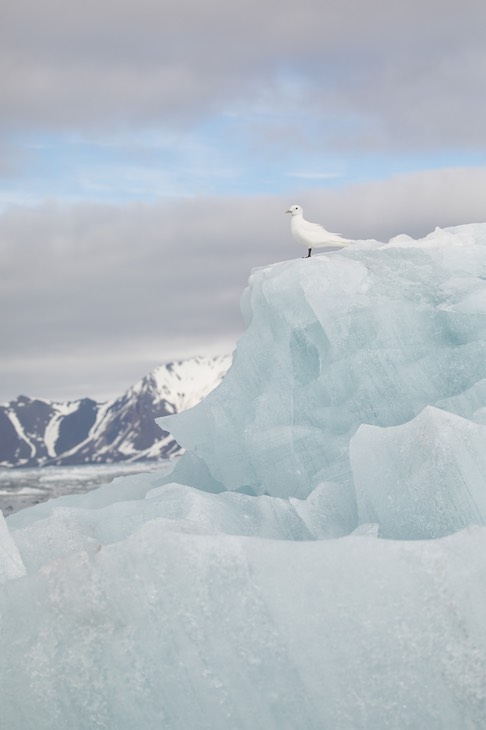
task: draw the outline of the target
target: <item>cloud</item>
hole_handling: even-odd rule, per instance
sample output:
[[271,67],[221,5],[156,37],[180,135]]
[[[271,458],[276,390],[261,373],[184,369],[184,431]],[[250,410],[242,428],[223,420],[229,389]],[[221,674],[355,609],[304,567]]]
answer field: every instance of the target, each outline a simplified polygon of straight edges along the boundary
[[[8,373],[16,370],[19,360],[30,363],[30,375],[18,389],[39,395],[47,364],[51,380],[71,381],[73,394],[77,393],[72,370],[77,370],[77,382],[84,395],[85,371],[93,371],[93,362],[117,359],[110,377],[127,387],[127,372],[133,373],[133,351],[137,351],[140,375],[154,365],[154,352],[158,352],[158,362],[215,348],[229,350],[242,327],[238,301],[251,266],[270,263],[279,252],[272,250],[273,213],[263,216],[264,200],[227,201],[196,199],[153,205],[135,204],[124,206],[47,204],[34,208],[12,208],[0,217],[0,308],[9,315],[3,318],[1,332],[5,384]],[[258,230],[253,230],[253,221],[260,219]],[[2,398],[16,396],[15,390]],[[106,381],[97,385],[106,388]]]
[[414,237],[424,236],[436,227],[447,227],[466,223],[486,221],[486,200],[484,193],[486,182],[486,167],[443,168],[393,176],[385,179],[349,185],[336,189],[303,191],[300,200],[306,208],[306,216],[320,221],[332,230],[337,230],[352,238],[376,238],[383,241],[401,233],[406,233]]
[[43,127],[50,130],[76,129],[80,131],[151,127],[190,128],[208,118],[242,108],[262,119],[262,110],[280,110],[263,124],[248,124],[261,139],[278,138],[278,131],[287,124],[285,116],[304,110],[313,114],[323,145],[352,149],[386,149],[398,145],[405,149],[418,149],[426,145],[453,145],[466,139],[472,147],[485,149],[486,104],[482,90],[486,59],[483,31],[486,19],[486,6],[479,0],[445,5],[437,0],[414,0],[399,4],[376,0],[330,0],[326,3],[305,0],[297,5],[283,2],[278,8],[268,0],[237,5],[218,0],[209,4],[188,0],[171,5],[150,0],[68,4],[55,0],[23,0],[4,9],[0,34],[0,83],[3,89],[0,122],[5,129]]
[[[440,0],[413,0],[400,4],[377,0],[303,0],[299,4],[249,0],[244,4],[188,0],[165,4],[154,0],[67,3],[62,0],[19,0],[3,7],[0,29],[0,177],[0,306],[4,316],[1,330],[3,399],[23,392],[48,396],[117,393],[161,360],[231,346],[241,329],[238,300],[251,268],[298,255],[282,211],[300,201],[308,217],[350,237],[385,239],[402,232],[421,236],[435,227],[485,219],[486,167],[453,167],[389,176],[392,169],[484,162],[486,118],[484,93],[486,4],[481,0],[445,4]],[[63,199],[65,203],[43,202],[46,196]],[[68,202],[100,198],[104,203]],[[291,196],[274,194],[292,189]]]
[[3,391],[0,400],[16,397],[18,393],[58,398],[85,395],[115,395],[161,361],[194,354],[230,350],[243,328],[238,303],[251,269],[302,254],[291,238],[285,210],[291,202],[301,202],[308,218],[355,239],[373,237],[383,241],[401,232],[420,237],[437,227],[486,220],[486,168],[456,168],[427,171],[333,189],[296,190],[290,199],[273,196],[187,198],[150,204],[136,203],[122,206],[98,204],[19,206],[0,214],[0,309],[5,314],[1,326]]

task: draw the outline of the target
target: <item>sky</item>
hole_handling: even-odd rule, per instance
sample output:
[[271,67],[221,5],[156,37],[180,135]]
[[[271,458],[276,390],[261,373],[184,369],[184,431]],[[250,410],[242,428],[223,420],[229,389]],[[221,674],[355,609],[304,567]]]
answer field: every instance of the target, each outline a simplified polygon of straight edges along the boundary
[[161,363],[192,356],[232,352],[243,327],[238,303],[251,269],[302,255],[290,235],[287,207],[302,204],[307,218],[349,238],[386,240],[401,233],[422,237],[435,228],[486,220],[486,6],[483,0],[302,0],[298,3],[247,0],[246,4],[221,1],[107,0],[18,0],[1,8],[0,44],[0,403],[21,395],[56,400],[115,397]]

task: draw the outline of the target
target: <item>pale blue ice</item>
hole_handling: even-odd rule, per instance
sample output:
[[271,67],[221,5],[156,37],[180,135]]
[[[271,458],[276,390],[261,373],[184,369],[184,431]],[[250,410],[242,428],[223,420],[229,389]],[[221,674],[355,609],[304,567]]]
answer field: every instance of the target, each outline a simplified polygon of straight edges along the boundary
[[188,450],[169,476],[164,472],[124,477],[89,494],[63,498],[19,512],[0,524],[0,655],[1,713],[6,727],[22,730],[129,730],[192,729],[339,730],[476,730],[486,726],[486,249],[486,223],[436,231],[418,242],[403,235],[387,244],[364,240],[341,252],[280,263],[253,272],[241,303],[246,327],[225,380],[199,406],[160,422]]

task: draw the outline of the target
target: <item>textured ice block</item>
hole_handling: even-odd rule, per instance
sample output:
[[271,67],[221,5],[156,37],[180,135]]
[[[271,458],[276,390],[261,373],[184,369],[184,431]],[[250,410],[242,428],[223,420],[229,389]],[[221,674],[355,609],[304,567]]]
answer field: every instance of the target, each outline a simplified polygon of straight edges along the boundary
[[20,555],[18,548],[9,531],[2,513],[0,509],[0,583],[19,577],[25,574],[25,568]]
[[321,482],[341,482],[347,489],[352,482],[348,442],[362,423],[384,427],[400,425],[414,418],[428,405],[438,404],[468,418],[476,411],[478,421],[486,400],[486,226],[474,225],[435,232],[422,241],[397,239],[380,248],[362,244],[340,253],[318,255],[310,259],[286,262],[255,271],[241,301],[247,328],[238,346],[232,367],[219,387],[193,409],[158,420],[188,450],[175,475],[176,481],[217,491],[223,489],[244,490],[249,493],[305,497]]
[[420,242],[401,236],[384,247],[368,242],[337,254],[281,264],[255,272],[242,302],[247,328],[227,377],[202,405],[163,422],[189,450],[172,473],[132,476],[85,495],[64,498],[12,515],[0,535],[5,579],[0,588],[0,673],[2,726],[19,730],[161,730],[296,730],[382,730],[475,730],[486,727],[486,535],[485,518],[486,304],[486,224],[435,232]]
[[414,419],[400,426],[384,428],[362,425],[351,441],[350,450],[357,500],[359,522],[379,522],[380,536],[401,539],[419,539],[440,537],[459,530],[471,524],[486,524],[486,427],[430,406]]
[[8,591],[0,592],[0,676],[2,680],[2,723],[16,730],[85,730],[89,728],[193,730],[251,730],[340,729],[483,728],[486,717],[486,630],[483,611],[486,604],[486,528],[480,528],[435,541],[397,542],[362,536],[322,541],[290,541],[167,530],[165,520],[153,519],[122,541],[107,545],[92,554],[83,551],[53,561],[27,577],[8,582]]

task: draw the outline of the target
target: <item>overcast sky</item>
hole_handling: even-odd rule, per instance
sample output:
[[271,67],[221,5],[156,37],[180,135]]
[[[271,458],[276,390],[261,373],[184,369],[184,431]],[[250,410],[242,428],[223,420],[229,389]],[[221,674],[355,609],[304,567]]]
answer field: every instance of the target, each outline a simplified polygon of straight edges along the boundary
[[193,355],[231,352],[242,327],[238,302],[251,268],[302,255],[290,237],[287,206],[302,203],[307,217],[349,237],[386,239],[397,234],[424,235],[436,227],[486,220],[486,5],[483,0],[302,0],[298,3],[248,0],[240,4],[225,1],[101,0],[18,0],[2,7],[0,38],[0,403],[22,394],[52,399],[116,396],[161,362]]

